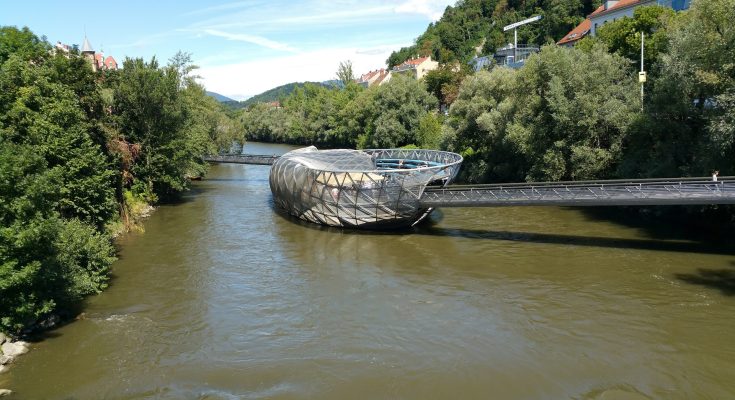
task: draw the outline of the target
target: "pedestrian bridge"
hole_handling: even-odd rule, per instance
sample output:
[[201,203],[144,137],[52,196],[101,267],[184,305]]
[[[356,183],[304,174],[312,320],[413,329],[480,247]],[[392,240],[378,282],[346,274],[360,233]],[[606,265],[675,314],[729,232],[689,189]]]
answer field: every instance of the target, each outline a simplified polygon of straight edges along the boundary
[[735,177],[724,177],[715,182],[710,178],[691,178],[593,181],[553,182],[481,185],[450,185],[444,188],[427,188],[419,199],[420,204],[425,207],[482,207],[505,206],[618,206],[641,205],[694,205],[717,204],[735,204]]
[[[715,182],[709,176],[700,178],[682,178],[549,182],[476,185],[449,185],[443,188],[427,187],[419,197],[420,205],[427,207],[483,207],[506,206],[540,206],[544,205],[565,206],[617,206],[640,205],[684,205],[735,204],[735,177],[721,177]],[[271,165],[279,156],[269,155],[225,155],[207,156],[203,159],[209,162],[266,165]]]

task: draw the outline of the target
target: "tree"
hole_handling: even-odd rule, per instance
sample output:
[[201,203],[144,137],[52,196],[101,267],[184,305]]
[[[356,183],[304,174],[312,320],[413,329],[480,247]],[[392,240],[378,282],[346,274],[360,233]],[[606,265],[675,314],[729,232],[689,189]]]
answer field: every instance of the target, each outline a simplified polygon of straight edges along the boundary
[[421,83],[408,77],[399,75],[394,77],[386,84],[371,88],[375,92],[368,95],[373,100],[364,124],[364,130],[358,138],[358,147],[382,148],[393,148],[417,143],[416,135],[421,120],[426,114],[437,106],[437,100],[424,89]]
[[46,58],[50,50],[51,46],[43,39],[38,37],[26,27],[19,30],[15,27],[8,26],[0,27],[0,64],[4,63],[11,55],[16,55],[22,59],[37,62]]
[[732,22],[735,17],[735,0],[713,0],[709,1],[694,1],[689,11],[670,21],[666,29],[668,33],[668,50],[660,56],[658,76],[653,76],[646,116],[638,122],[628,147],[635,150],[628,153],[623,166],[626,173],[639,176],[660,175],[677,176],[688,175],[703,176],[716,169],[723,174],[735,174],[735,142],[732,136],[732,98],[735,88],[735,32]]
[[551,45],[544,47],[538,55],[529,59],[525,67],[519,71],[517,92],[518,96],[519,111],[510,130],[522,140],[524,152],[530,164],[527,179],[536,180],[574,180],[612,177],[623,150],[622,144],[627,134],[628,125],[637,115],[640,108],[637,84],[627,68],[627,59],[607,53],[603,47],[597,45],[589,52]]
[[508,128],[516,111],[517,103],[513,95],[516,83],[516,72],[508,68],[496,68],[489,72],[481,71],[465,80],[460,87],[457,99],[449,109],[449,118],[445,121],[444,130],[448,149],[462,154],[465,159],[460,178],[465,181],[474,182],[501,181],[505,182],[522,180],[528,168],[525,162],[520,141],[514,139]]
[[347,86],[349,83],[354,81],[355,79],[352,66],[352,62],[349,60],[340,62],[337,72],[337,79],[344,85],[342,86]]
[[525,67],[516,72],[503,68],[496,68],[490,73],[482,71],[464,81],[460,89],[458,98],[452,106],[445,127],[448,149],[461,152],[466,158],[465,179],[476,182],[491,181],[542,180],[573,180],[612,177],[620,160],[630,121],[637,117],[640,107],[634,78],[628,73],[626,60],[621,57],[609,54],[599,44],[589,51],[553,46],[544,46],[540,53],[530,58]]
[[[12,54],[0,68],[0,133],[8,142],[31,145],[38,154],[42,155],[55,180],[55,209],[66,218],[76,218],[101,227],[115,215],[116,209],[113,185],[115,174],[110,168],[92,123],[80,106],[86,98],[94,95],[81,88],[78,95],[60,80],[55,63],[45,60],[34,65],[21,58],[20,54]],[[90,90],[97,90],[93,85]],[[85,63],[81,66],[89,68]]]
[[196,79],[202,78],[199,75],[191,74],[200,67],[194,64],[193,63],[192,54],[190,53],[179,50],[174,56],[169,59],[169,66],[175,69],[180,80],[180,87],[183,88],[196,84]]
[[641,32],[645,32],[645,42],[644,62],[647,70],[654,70],[660,54],[666,50],[668,43],[667,27],[671,25],[676,13],[668,7],[655,6],[635,8],[633,18],[625,17],[619,20],[603,25],[599,30],[596,38],[607,46],[609,51],[627,58],[631,61],[631,66],[634,70],[638,68],[640,58]]
[[52,312],[58,312],[86,295],[97,292],[106,286],[108,269],[114,258],[114,248],[103,228],[115,215],[113,180],[115,172],[111,169],[94,126],[99,110],[91,68],[74,52],[68,58],[50,55],[47,50],[50,46],[27,30],[4,27],[0,29],[0,139],[0,267],[0,331],[16,334]]

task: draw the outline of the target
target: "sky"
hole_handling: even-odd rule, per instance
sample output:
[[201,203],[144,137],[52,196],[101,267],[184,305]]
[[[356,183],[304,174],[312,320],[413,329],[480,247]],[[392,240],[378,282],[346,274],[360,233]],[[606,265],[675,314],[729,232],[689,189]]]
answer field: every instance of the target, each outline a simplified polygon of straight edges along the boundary
[[190,53],[201,77],[201,82],[208,90],[241,100],[286,83],[298,81],[323,81],[334,79],[340,62],[350,60],[356,75],[384,67],[390,52],[412,44],[415,38],[426,30],[428,24],[439,19],[447,5],[454,4],[454,0],[306,0],[302,1],[272,0],[217,1],[167,0],[93,1],[31,1],[0,0],[0,25],[27,26],[38,36],[45,35],[50,43],[82,44],[86,35],[94,50],[113,56],[121,64],[125,57],[141,57],[147,60],[154,56],[163,64],[179,50]]

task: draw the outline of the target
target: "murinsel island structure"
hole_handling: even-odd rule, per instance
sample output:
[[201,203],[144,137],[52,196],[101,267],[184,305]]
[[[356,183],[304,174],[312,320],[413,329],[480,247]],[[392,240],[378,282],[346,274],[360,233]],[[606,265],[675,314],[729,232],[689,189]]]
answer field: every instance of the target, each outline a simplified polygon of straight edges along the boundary
[[449,185],[457,174],[463,160],[459,154],[444,151],[419,149],[319,150],[312,146],[289,152],[280,157],[259,155],[225,155],[205,157],[206,161],[221,163],[259,164],[272,165],[269,181],[275,204],[290,214],[303,220],[329,226],[376,229],[400,228],[417,224],[437,207],[557,206],[697,205],[712,204],[735,204],[735,177],[644,179],[589,181],[520,183],[481,185]]
[[431,208],[422,207],[419,201],[427,186],[446,186],[456,176],[463,158],[455,153],[433,150],[394,149],[372,150],[317,150],[314,146],[292,151],[274,161],[269,180],[275,203],[290,214],[306,221],[332,226],[375,228],[402,227],[418,222],[431,212]]

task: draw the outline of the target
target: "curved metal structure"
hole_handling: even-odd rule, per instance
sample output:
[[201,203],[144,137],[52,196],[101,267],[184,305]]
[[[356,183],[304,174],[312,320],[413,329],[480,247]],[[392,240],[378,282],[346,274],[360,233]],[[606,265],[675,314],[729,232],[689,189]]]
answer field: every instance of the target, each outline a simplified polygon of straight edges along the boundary
[[427,185],[442,187],[450,183],[457,173],[463,158],[455,153],[432,150],[411,149],[337,150],[317,150],[314,146],[288,152],[276,160],[271,168],[270,185],[276,205],[284,209],[290,214],[307,221],[331,226],[373,228],[398,227],[412,225],[430,213],[431,209],[421,205],[420,200]]

